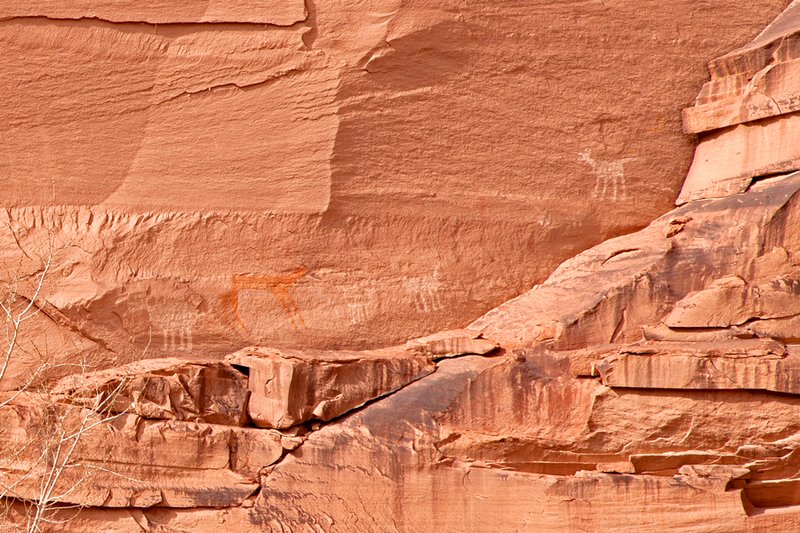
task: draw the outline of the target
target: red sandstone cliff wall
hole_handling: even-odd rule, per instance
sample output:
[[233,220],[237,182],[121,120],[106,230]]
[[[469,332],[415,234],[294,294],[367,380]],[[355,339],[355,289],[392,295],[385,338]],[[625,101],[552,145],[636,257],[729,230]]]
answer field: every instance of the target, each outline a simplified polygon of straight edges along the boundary
[[[800,166],[793,142],[800,80],[794,73],[800,23],[796,1],[758,36],[783,3],[663,2],[634,6],[621,2],[537,3],[349,3],[345,6],[203,2],[141,5],[123,2],[0,4],[0,39],[7,45],[4,113],[8,141],[0,147],[0,184],[6,192],[0,240],[10,338],[0,381],[0,525],[47,531],[388,531],[794,531],[800,527],[797,405],[800,392]],[[682,125],[700,141],[675,210],[670,210],[692,157],[693,139],[678,130],[679,109],[685,106]],[[470,324],[396,345],[419,332]],[[32,311],[18,340],[14,318]],[[713,56],[710,81],[699,66]]]
[[706,76],[705,61],[748,40],[785,5],[778,0],[745,3],[679,1],[640,3],[617,1],[568,3],[380,1],[321,3],[288,0],[266,4],[243,1],[171,3],[101,2],[0,3],[0,40],[3,44],[0,119],[5,129],[0,151],[1,257],[16,271],[31,273],[41,266],[28,260],[52,236],[58,251],[46,290],[60,329],[36,334],[67,338],[59,350],[95,351],[101,359],[121,361],[141,355],[221,354],[250,343],[314,347],[373,347],[464,323],[543,280],[562,260],[607,238],[639,228],[671,207],[691,158],[693,138],[680,133],[680,109],[688,105]]

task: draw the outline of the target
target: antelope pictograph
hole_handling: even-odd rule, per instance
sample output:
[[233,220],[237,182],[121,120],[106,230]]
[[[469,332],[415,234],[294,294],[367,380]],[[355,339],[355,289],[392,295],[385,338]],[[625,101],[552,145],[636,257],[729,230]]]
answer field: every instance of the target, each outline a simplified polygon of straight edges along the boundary
[[239,312],[239,298],[241,293],[245,291],[265,291],[270,293],[286,313],[294,329],[298,330],[306,327],[299,307],[290,289],[309,273],[308,269],[302,265],[288,274],[263,276],[249,275],[231,275],[231,290],[222,296],[222,300],[230,310],[233,317],[244,329],[248,329],[241,319]]
[[637,159],[635,158],[625,158],[607,161],[598,161],[593,158],[592,153],[589,149],[586,149],[579,153],[579,158],[590,166],[595,176],[595,187],[592,194],[593,198],[609,198],[614,201],[627,198],[624,170],[624,164]]

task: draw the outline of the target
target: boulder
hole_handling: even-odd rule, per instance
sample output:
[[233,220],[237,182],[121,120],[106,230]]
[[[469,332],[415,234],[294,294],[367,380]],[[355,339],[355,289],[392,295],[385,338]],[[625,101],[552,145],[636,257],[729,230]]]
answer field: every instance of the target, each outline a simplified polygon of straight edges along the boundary
[[121,367],[93,373],[80,373],[65,377],[52,390],[57,395],[62,395],[64,401],[111,413],[133,413],[148,419],[161,419],[191,421],[238,426],[244,426],[247,420],[248,380],[244,374],[224,362],[203,362],[169,358],[146,360]]
[[328,421],[380,397],[389,394],[434,371],[435,365],[429,356],[410,355],[401,349],[367,352],[282,350],[263,348],[247,348],[227,357],[226,361],[237,367],[246,369],[249,377],[250,399],[247,411],[256,426],[268,428],[287,428],[312,419]]

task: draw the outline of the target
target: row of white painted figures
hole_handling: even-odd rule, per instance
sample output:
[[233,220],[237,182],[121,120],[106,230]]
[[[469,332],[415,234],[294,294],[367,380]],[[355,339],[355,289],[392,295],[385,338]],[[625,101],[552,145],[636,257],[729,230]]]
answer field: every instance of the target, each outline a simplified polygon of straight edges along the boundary
[[[153,333],[160,334],[163,352],[190,352],[193,348],[193,330],[199,314],[185,309],[176,309],[167,302],[159,302],[159,304],[149,306],[150,323],[157,329]],[[404,289],[411,299],[418,313],[430,313],[443,309],[443,304],[438,266],[431,274],[423,276],[407,277],[402,281]],[[355,325],[366,321],[373,312],[376,291],[361,287],[346,289],[341,289],[351,322]]]

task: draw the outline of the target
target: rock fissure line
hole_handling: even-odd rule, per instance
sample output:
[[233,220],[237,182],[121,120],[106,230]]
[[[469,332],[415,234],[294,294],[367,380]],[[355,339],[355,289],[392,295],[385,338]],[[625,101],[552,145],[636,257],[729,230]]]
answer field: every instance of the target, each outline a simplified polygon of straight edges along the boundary
[[290,69],[283,72],[270,76],[264,80],[247,83],[242,83],[230,82],[213,85],[194,90],[187,90],[180,93],[152,104],[156,106],[168,103],[180,98],[214,93],[215,91],[229,89],[237,89],[242,91],[246,91],[268,86],[272,83],[306,73],[301,69]]
[[271,29],[282,30],[290,30],[302,28],[309,26],[305,18],[289,24],[280,24],[272,22],[244,22],[232,20],[228,21],[223,20],[204,22],[154,22],[146,20],[113,20],[101,17],[90,16],[72,17],[55,17],[40,15],[32,15],[30,16],[14,16],[0,17],[0,25],[21,23],[46,24],[63,24],[83,26],[107,26],[124,29],[131,32],[157,34],[159,29],[168,31],[166,36],[205,31],[243,30],[262,31]]

